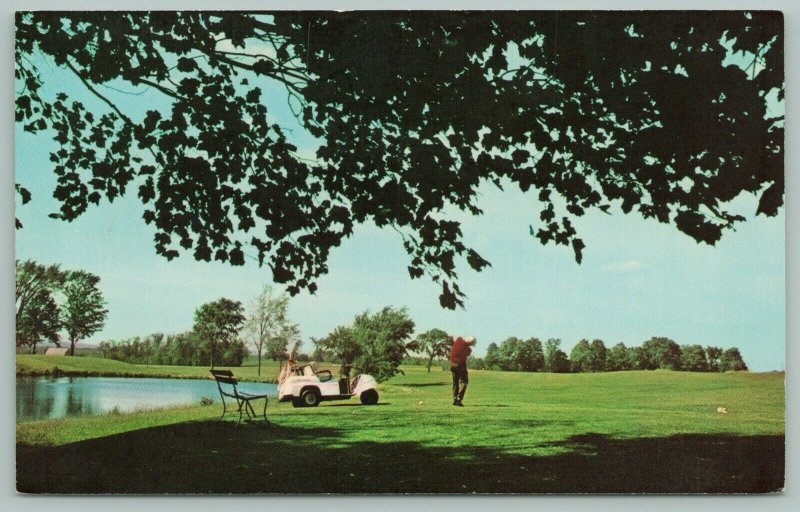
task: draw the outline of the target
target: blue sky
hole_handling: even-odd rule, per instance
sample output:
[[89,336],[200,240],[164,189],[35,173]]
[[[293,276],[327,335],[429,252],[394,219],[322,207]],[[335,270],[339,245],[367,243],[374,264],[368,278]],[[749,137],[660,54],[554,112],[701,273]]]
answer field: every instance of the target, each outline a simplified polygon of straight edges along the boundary
[[[493,264],[479,274],[461,265],[461,287],[468,296],[464,310],[443,310],[438,303],[438,288],[428,280],[410,280],[406,269],[409,259],[396,232],[365,225],[330,255],[329,274],[320,279],[317,295],[301,294],[291,300],[290,317],[299,324],[306,349],[312,348],[308,338],[324,336],[338,325],[349,323],[356,314],[388,305],[408,308],[419,332],[435,327],[478,338],[477,355],[484,354],[487,344],[511,337],[561,338],[567,352],[580,338],[600,338],[609,346],[620,342],[635,346],[654,336],[667,336],[682,344],[695,343],[739,348],[752,371],[781,370],[785,368],[785,239],[783,211],[777,218],[755,217],[756,198],[742,196],[736,200],[735,209],[749,219],[713,247],[698,244],[672,227],[632,215],[591,213],[575,222],[586,245],[583,264],[576,264],[570,248],[540,245],[529,233],[529,224],[537,225],[539,206],[534,194],[523,194],[510,186],[503,192],[488,184],[481,188],[482,217],[461,216],[465,241]],[[108,302],[109,315],[105,328],[89,341],[190,330],[197,306],[223,296],[248,303],[270,279],[270,271],[250,261],[243,267],[197,262],[188,253],[171,262],[155,254],[152,229],[141,220],[142,208],[134,194],[93,208],[71,224],[46,217],[58,207],[51,195],[55,183],[48,156],[56,144],[46,136],[26,134],[16,127],[16,179],[33,193],[33,202],[16,210],[25,227],[16,233],[16,258],[61,264],[66,269],[84,269],[101,276],[101,288]],[[291,115],[279,89],[267,87],[271,111],[283,126],[290,129],[301,152],[312,155],[314,142]],[[82,92],[70,76],[44,64],[50,94],[62,89],[100,110],[100,104]],[[150,91],[135,95],[104,91],[132,113],[160,104]]]

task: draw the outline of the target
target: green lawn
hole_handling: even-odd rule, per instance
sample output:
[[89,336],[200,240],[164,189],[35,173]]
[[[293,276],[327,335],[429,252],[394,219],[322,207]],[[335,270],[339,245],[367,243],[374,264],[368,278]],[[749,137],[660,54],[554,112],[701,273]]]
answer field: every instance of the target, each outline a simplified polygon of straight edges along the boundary
[[[405,373],[380,386],[381,398],[378,406],[361,406],[357,400],[325,403],[315,409],[294,409],[290,405],[269,403],[270,424],[218,421],[220,406],[197,406],[149,412],[17,424],[18,489],[23,492],[126,493],[388,493],[443,492],[447,493],[680,492],[768,492],[783,488],[784,450],[784,374],[698,374],[662,371],[566,375],[470,371],[471,381],[463,409],[451,406],[449,372],[409,366]],[[183,376],[206,376],[207,369],[187,369]],[[236,373],[256,372],[249,366]],[[728,414],[716,412],[724,406]]]
[[[109,376],[142,377],[195,378],[210,378],[209,367],[150,365],[136,365],[114,360],[95,357],[46,356],[40,355],[16,355],[16,371],[18,376],[53,375],[76,376]],[[279,370],[279,363],[269,360],[262,361],[261,375],[257,375],[257,360],[251,357],[247,359],[243,366],[235,369],[238,377],[242,380],[272,382],[276,380]]]

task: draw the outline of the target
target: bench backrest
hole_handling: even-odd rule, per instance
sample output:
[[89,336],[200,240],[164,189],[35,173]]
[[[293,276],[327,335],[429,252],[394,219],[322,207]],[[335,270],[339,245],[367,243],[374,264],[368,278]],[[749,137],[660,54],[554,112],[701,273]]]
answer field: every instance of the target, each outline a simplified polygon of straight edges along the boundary
[[232,371],[228,370],[222,370],[212,369],[210,371],[219,385],[222,384],[227,384],[237,386],[238,380],[233,377]]

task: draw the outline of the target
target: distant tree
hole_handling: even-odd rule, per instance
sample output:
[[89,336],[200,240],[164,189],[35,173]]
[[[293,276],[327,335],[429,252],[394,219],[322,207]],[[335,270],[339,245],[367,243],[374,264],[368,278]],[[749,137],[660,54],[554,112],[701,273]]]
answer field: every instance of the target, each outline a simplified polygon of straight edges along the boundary
[[29,346],[31,354],[35,354],[39,343],[47,341],[58,345],[59,339],[58,332],[62,325],[60,317],[60,310],[50,290],[42,289],[30,298],[25,309],[17,318],[16,335],[16,346]]
[[219,362],[220,365],[231,366],[241,366],[247,357],[249,353],[246,343],[242,340],[238,338],[234,338],[222,346],[221,356]]
[[551,373],[566,373],[570,371],[570,363],[567,354],[563,351],[559,349],[554,353],[553,358],[551,364]]
[[325,337],[317,341],[319,349],[331,354],[333,360],[340,363],[341,367],[341,372],[346,375],[349,375],[349,366],[353,365],[357,358],[362,352],[362,348],[357,341],[352,327],[339,326]]
[[486,369],[492,370],[496,370],[500,369],[500,353],[499,346],[495,342],[491,342],[487,347],[486,355],[484,359],[484,365]]
[[97,332],[103,327],[108,311],[105,307],[106,302],[98,286],[100,281],[99,277],[84,271],[74,271],[68,273],[63,289],[65,300],[62,317],[63,327],[67,332],[70,343],[69,355],[74,355],[75,346],[77,342]]
[[98,344],[98,349],[101,353],[103,358],[106,358],[108,354],[112,347],[110,343],[107,341],[103,341]]
[[314,348],[310,356],[311,359],[317,361],[331,361],[336,359],[332,352],[325,344],[325,338],[320,339],[312,337],[311,342]]
[[30,346],[31,353],[35,353],[37,344],[41,342],[48,341],[59,345],[58,331],[61,327],[60,309],[53,295],[63,286],[67,273],[61,270],[59,265],[46,266],[31,260],[20,261],[16,259],[16,297],[15,301],[16,313],[16,346]]
[[681,363],[681,350],[679,345],[674,341],[668,338],[662,337],[654,337],[642,344],[642,347],[647,355],[648,365],[647,369],[662,369],[679,370]]
[[544,353],[541,341],[536,338],[530,338],[521,343],[517,358],[520,371],[534,372],[543,371],[545,364]]
[[651,365],[647,352],[643,347],[637,346],[628,348],[628,358],[631,369],[638,370],[644,370],[653,369],[657,366]]
[[[208,339],[191,330],[190,332],[166,335],[159,333],[143,337],[136,337],[125,340],[111,340],[100,344],[100,348],[105,357],[135,364],[158,364],[188,366],[199,366],[208,364],[211,357],[211,347]],[[235,339],[223,347],[219,345],[215,353],[215,365],[240,366],[247,354],[246,344],[241,340]]]
[[419,335],[415,340],[415,350],[424,353],[428,356],[427,365],[428,373],[430,371],[434,358],[439,357],[444,357],[448,355],[450,346],[452,346],[452,338],[448,333],[440,329],[434,328]]
[[629,354],[629,351],[625,344],[620,342],[612,347],[607,353],[605,369],[607,371],[623,371],[632,369],[632,365]]
[[476,356],[470,355],[467,359],[467,363],[468,367],[477,370],[482,370],[486,368],[484,359]]
[[595,372],[601,372],[605,370],[607,354],[607,350],[603,341],[598,339],[596,339],[591,342],[586,366],[588,371]]
[[548,339],[545,345],[545,366],[547,371],[554,373],[567,373],[570,369],[570,363],[567,357],[567,354],[560,349],[561,340],[557,339]]
[[720,367],[721,371],[748,371],[748,368],[743,359],[737,347],[733,347],[725,350],[720,357]]
[[712,346],[707,346],[705,349],[706,354],[706,358],[708,362],[709,370],[713,372],[717,372],[720,371],[720,358],[722,355],[723,351],[720,347]]
[[211,368],[215,368],[215,364],[228,349],[230,345],[236,342],[239,331],[245,322],[244,309],[240,301],[233,301],[225,298],[201,305],[195,312],[195,321],[193,330],[208,346],[210,350],[210,360]]
[[582,339],[575,345],[570,353],[569,359],[570,363],[570,371],[574,373],[579,372],[585,372],[590,371],[590,363],[592,355],[592,349],[588,340]]
[[681,369],[686,371],[701,372],[705,372],[709,371],[709,366],[706,353],[702,346],[694,344],[696,345],[685,345],[681,346]]
[[[295,324],[287,324],[278,334],[279,341],[275,343],[276,348],[273,353],[272,359],[276,360],[280,360],[284,359],[288,356],[290,358],[298,359],[303,342],[300,335],[299,325]],[[291,347],[291,350],[278,351],[276,347]]]
[[519,371],[520,369],[519,352],[521,348],[522,342],[520,339],[512,336],[501,342],[498,353],[500,369],[504,371]]
[[[574,221],[589,211],[609,211],[612,207],[675,227],[695,240],[712,245],[744,218],[729,205],[744,192],[759,196],[756,213],[775,217],[784,202],[784,119],[766,116],[765,95],[784,95],[783,17],[777,12],[411,12],[273,12],[269,17],[245,12],[65,12],[35,11],[16,13],[16,121],[25,131],[46,133],[58,143],[50,158],[59,210],[54,216],[71,221],[96,204],[133,192],[143,201],[143,220],[153,226],[155,251],[171,260],[184,251],[200,261],[218,260],[241,266],[249,249],[293,295],[301,289],[315,290],[318,277],[328,271],[330,252],[364,222],[401,232],[412,278],[428,276],[441,288],[440,304],[451,309],[464,302],[456,269],[460,260],[479,271],[490,263],[464,243],[459,216],[479,213],[477,189],[484,183],[534,192],[542,205],[539,226],[522,226],[541,242],[570,246],[580,264],[584,247]],[[298,121],[321,142],[312,161],[301,156],[265,104],[260,84],[267,79],[285,86]],[[158,107],[117,100],[107,92],[112,87],[148,87]],[[53,66],[73,75],[81,86],[60,88],[45,71]],[[726,60],[729,50],[748,62],[737,67]],[[103,108],[83,105],[86,94]],[[24,203],[31,195],[19,188]]]
[[257,375],[260,375],[262,354],[265,348],[267,357],[276,360],[282,359],[286,352],[292,325],[287,318],[289,299],[288,294],[275,292],[273,286],[269,285],[262,290],[249,307],[248,315],[244,325],[244,334],[256,350],[258,365]]
[[352,334],[361,351],[355,359],[355,365],[366,373],[372,375],[379,382],[385,381],[397,374],[402,372],[399,368],[401,362],[410,348],[407,341],[414,328],[414,321],[409,317],[406,308],[397,309],[386,307],[373,314],[365,312],[356,317],[352,325]]

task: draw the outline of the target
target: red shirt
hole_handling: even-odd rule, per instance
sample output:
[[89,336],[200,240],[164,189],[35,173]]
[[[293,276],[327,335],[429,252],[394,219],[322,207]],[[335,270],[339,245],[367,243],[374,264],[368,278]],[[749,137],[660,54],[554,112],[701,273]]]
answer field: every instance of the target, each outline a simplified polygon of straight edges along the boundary
[[449,359],[452,365],[461,365],[466,363],[468,357],[471,353],[471,349],[464,339],[460,337],[455,339],[451,350]]

